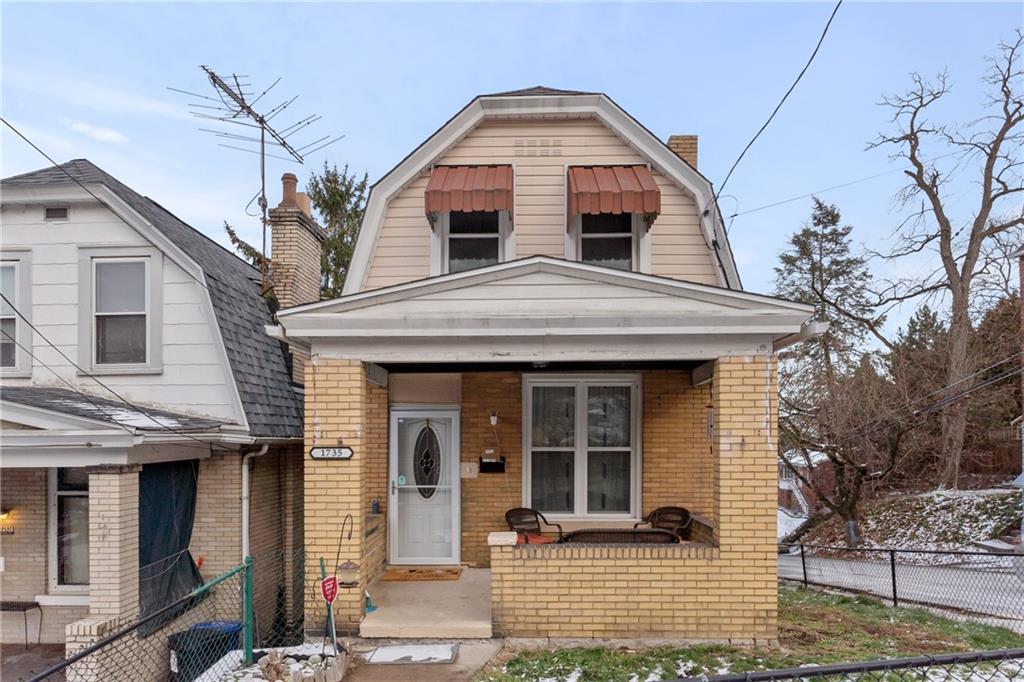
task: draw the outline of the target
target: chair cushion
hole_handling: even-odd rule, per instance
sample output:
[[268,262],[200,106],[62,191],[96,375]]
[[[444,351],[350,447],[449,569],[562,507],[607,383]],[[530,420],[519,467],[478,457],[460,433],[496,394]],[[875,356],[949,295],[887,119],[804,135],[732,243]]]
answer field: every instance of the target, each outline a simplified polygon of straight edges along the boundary
[[519,532],[517,540],[517,544],[551,544],[557,542],[557,538],[533,533],[527,533]]

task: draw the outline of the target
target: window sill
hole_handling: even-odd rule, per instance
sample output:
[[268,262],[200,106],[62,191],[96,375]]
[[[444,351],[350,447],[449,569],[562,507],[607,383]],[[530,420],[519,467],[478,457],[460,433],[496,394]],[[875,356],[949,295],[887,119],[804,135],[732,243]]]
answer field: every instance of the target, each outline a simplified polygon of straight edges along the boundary
[[42,606],[78,606],[89,607],[89,597],[88,593],[83,594],[69,593],[50,593],[52,594],[36,595],[34,600]]
[[140,366],[94,366],[84,370],[76,371],[77,376],[105,376],[128,375],[158,375],[163,373],[162,367]]
[[32,372],[31,368],[24,369],[11,367],[0,369],[0,377],[5,378],[32,378]]

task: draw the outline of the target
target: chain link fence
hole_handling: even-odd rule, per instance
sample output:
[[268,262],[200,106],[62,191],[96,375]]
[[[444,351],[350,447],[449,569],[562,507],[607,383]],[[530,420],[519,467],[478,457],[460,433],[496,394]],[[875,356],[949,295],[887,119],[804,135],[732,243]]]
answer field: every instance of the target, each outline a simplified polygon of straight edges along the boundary
[[[247,616],[253,612],[247,605],[253,603],[252,562],[247,562],[208,582],[144,618],[128,621],[93,616],[75,624],[68,639],[68,657],[33,677],[29,681],[103,682],[137,680],[173,680],[177,682],[212,682],[238,668],[246,657],[251,661],[253,646],[253,619]],[[74,647],[76,641],[82,643],[77,652]]]
[[816,666],[808,665],[795,668],[688,678],[680,678],[674,682],[756,682],[782,680],[834,680],[838,682],[849,680],[876,680],[883,681],[920,680],[951,682],[1005,682],[1013,680],[1024,680],[1024,648],[1005,650],[953,654]]
[[800,544],[779,546],[779,577],[809,585],[828,587],[877,596],[890,601],[895,606],[911,604],[945,609],[1024,633],[1024,555],[1001,555],[984,552],[832,547]]

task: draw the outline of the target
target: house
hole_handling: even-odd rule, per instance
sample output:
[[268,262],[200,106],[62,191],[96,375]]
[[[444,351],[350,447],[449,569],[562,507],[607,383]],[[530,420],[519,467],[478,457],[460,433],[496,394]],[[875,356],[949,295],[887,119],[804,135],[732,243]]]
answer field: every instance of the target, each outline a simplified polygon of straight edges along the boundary
[[[272,606],[280,574],[287,574],[302,537],[302,390],[292,378],[294,358],[284,345],[263,332],[273,317],[260,289],[260,273],[161,207],[83,159],[0,181],[2,316],[0,412],[0,504],[3,508],[0,587],[5,600],[36,602],[41,608],[41,641],[73,645],[155,609],[196,585],[254,556],[257,562],[256,586],[259,623],[265,633],[277,616],[301,618],[301,612],[278,614]],[[2,642],[22,642],[25,635],[21,616],[4,613]],[[277,292],[280,300],[295,303],[318,298],[318,283],[295,299],[301,284],[289,282],[290,288]],[[279,210],[274,219],[314,225],[308,216]],[[37,638],[35,614],[29,613],[29,639]]]
[[823,506],[815,489],[803,482],[797,475],[798,472],[804,479],[812,481],[823,489],[828,490],[834,485],[834,470],[831,462],[823,452],[809,451],[806,457],[796,449],[789,449],[778,457],[778,507],[798,516],[808,517],[823,510]]
[[[777,444],[775,352],[814,333],[811,307],[743,290],[709,180],[697,170],[697,138],[673,135],[666,144],[604,94],[537,88],[475,97],[373,186],[342,297],[280,310],[271,334],[310,350],[305,381],[304,533],[308,561],[335,557],[359,578],[333,605],[338,628],[368,636],[481,636],[774,641],[777,637],[775,508]],[[658,544],[525,544],[507,529],[503,514],[512,507],[533,507],[564,529],[631,528],[654,507],[681,505],[694,513],[689,542]],[[465,566],[458,581],[408,582],[378,581],[387,566]],[[308,265],[316,240],[301,233],[292,253],[274,252],[283,271]],[[307,629],[324,623],[324,604],[310,594],[306,606]],[[365,589],[379,608],[366,614]]]

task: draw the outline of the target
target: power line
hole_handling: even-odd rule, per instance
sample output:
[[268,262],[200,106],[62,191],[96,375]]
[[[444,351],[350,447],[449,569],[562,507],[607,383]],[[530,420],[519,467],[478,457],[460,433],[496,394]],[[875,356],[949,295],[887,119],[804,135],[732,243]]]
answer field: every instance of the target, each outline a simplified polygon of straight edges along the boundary
[[[162,250],[131,224],[99,197],[62,165],[57,163],[54,159],[31,140],[5,118],[0,117],[0,121],[10,129],[24,141],[82,189],[103,206],[107,208],[125,224],[142,237],[145,241],[158,250]],[[209,290],[207,284],[182,267],[183,272],[205,289]]]
[[824,28],[812,53],[792,84],[785,93],[768,118],[743,149],[730,168],[717,192],[713,195],[713,199],[716,203],[734,171],[749,149],[769,125],[802,78],[815,58],[843,1],[838,0]]
[[209,443],[193,436],[186,432],[169,426],[160,421],[144,409],[125,398],[98,378],[81,367],[57,346],[53,343],[10,301],[5,294],[0,293],[0,297],[16,314],[34,332],[79,372],[93,381],[124,403],[150,420],[161,429],[172,432],[205,445]]

